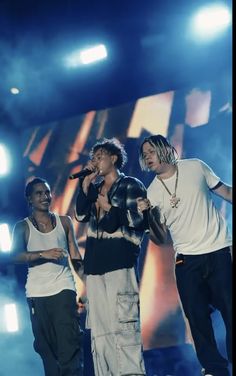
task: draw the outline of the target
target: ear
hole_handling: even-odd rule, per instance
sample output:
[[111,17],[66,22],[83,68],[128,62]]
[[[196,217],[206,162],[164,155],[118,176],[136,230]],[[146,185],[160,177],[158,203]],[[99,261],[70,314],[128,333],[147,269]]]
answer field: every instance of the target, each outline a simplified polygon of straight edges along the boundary
[[114,166],[116,162],[118,158],[118,156],[116,155],[112,155],[111,158],[113,164]]
[[31,206],[32,205],[32,201],[30,197],[28,197],[27,200],[28,205]]

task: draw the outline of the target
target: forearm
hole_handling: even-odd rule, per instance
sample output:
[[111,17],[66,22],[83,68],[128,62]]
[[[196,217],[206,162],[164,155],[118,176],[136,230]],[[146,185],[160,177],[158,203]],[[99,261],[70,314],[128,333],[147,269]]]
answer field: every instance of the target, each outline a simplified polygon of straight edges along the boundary
[[43,251],[38,251],[32,252],[22,251],[24,252],[16,253],[2,254],[1,253],[0,260],[0,264],[4,265],[9,264],[22,264],[36,261],[43,258]]
[[231,188],[227,190],[227,195],[226,193],[225,199],[226,201],[232,204],[233,199],[232,194],[232,188]]
[[126,211],[122,209],[117,207],[111,206],[109,211],[107,211],[105,215],[101,221],[100,224],[104,231],[111,233],[115,232],[118,228],[125,225],[127,226],[128,224],[127,216],[126,215]]
[[108,211],[107,212],[101,222],[101,226],[106,232],[111,233],[117,230],[119,227],[124,226],[137,229],[142,229],[143,218],[142,214],[139,213],[134,211],[123,209],[118,207],[110,206],[110,210]]
[[213,193],[214,193],[219,196],[226,201],[230,203],[232,203],[232,187],[224,183],[220,182],[219,187],[212,189]]
[[85,280],[84,269],[84,264],[82,259],[81,258],[79,259],[71,258],[71,263],[74,270],[77,275],[83,280]]
[[65,251],[61,248],[50,248],[52,249],[45,250],[41,250],[30,252],[22,252],[17,254],[14,258],[14,262],[17,263],[27,263],[31,266],[42,264],[49,262],[56,262],[65,257]]
[[84,215],[88,213],[91,207],[91,203],[88,199],[88,198],[84,193],[82,190],[80,190],[77,197],[76,202],[76,214],[79,215]]
[[170,241],[169,233],[167,229],[165,224],[161,223],[159,210],[155,207],[148,211],[148,217],[150,233],[150,238],[155,244],[159,245],[163,245],[169,243]]
[[32,262],[40,260],[44,258],[43,255],[43,251],[38,251],[30,252],[27,251],[20,253],[14,256],[13,258],[13,262],[16,263],[32,263]]
[[91,209],[93,202],[96,202],[97,196],[97,192],[93,184],[90,184],[89,188],[88,195],[85,194],[82,188],[83,187],[80,187],[76,201],[76,209],[75,207],[76,220],[80,222],[88,222],[90,217]]

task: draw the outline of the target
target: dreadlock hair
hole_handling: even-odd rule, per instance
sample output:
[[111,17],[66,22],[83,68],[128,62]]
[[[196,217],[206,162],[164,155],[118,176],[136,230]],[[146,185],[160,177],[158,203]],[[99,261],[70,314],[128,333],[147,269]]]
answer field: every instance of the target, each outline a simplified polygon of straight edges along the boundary
[[100,149],[104,150],[105,151],[110,155],[115,155],[117,156],[117,160],[114,165],[118,169],[123,168],[127,161],[127,154],[123,146],[118,139],[114,138],[109,139],[105,138],[102,138],[104,139],[98,141],[93,147],[89,154],[91,159],[92,159],[95,153]]
[[155,150],[159,159],[160,163],[162,162],[174,165],[177,163],[178,158],[178,154],[176,150],[164,136],[160,135],[151,135],[153,136],[146,137],[143,141],[140,147],[139,154],[139,162],[142,170],[148,170],[145,161],[143,154],[143,147],[144,143],[148,142]]
[[27,183],[27,184],[25,188],[25,197],[27,198],[31,195],[33,191],[33,187],[37,184],[41,183],[48,184],[48,182],[44,179],[39,177],[35,177],[34,179]]

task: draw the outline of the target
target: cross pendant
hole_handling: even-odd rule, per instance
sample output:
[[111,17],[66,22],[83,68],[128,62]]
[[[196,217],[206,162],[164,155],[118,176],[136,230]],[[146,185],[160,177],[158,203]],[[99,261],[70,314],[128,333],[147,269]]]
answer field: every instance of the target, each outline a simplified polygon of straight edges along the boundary
[[173,194],[170,199],[170,204],[172,208],[177,208],[178,206],[179,201],[180,203],[180,198],[176,197],[176,194]]

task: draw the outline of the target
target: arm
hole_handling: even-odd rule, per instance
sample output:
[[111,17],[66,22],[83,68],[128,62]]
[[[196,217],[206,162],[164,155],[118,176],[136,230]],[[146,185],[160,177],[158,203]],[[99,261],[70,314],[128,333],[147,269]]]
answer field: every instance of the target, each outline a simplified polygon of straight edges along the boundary
[[162,223],[160,217],[160,213],[158,207],[152,207],[150,202],[148,199],[144,199],[140,197],[137,200],[138,205],[138,209],[141,213],[142,212],[146,210],[148,211],[148,220],[150,233],[149,236],[152,241],[157,245],[162,245],[170,243],[170,235],[165,223]]
[[47,262],[50,260],[57,260],[63,257],[63,250],[59,248],[55,248],[47,250],[41,250],[30,252],[27,251],[27,245],[29,234],[29,229],[26,221],[19,221],[15,226],[13,230],[13,234],[12,251],[9,255],[9,262],[18,263],[29,263],[33,265],[40,261],[40,263]]
[[68,248],[68,249],[71,259],[75,259],[82,260],[82,258],[80,254],[78,245],[76,239],[75,232],[71,217],[67,216],[61,216],[60,218],[63,226],[65,230],[67,236]]
[[117,230],[120,226],[125,226],[136,229],[142,231],[143,229],[143,215],[137,209],[137,197],[146,197],[146,190],[144,186],[141,182],[136,179],[128,178],[122,182],[122,187],[120,187],[120,205],[115,207],[109,204],[107,197],[99,195],[97,202],[98,202],[100,207],[107,212],[101,221],[101,226],[106,232],[111,233]]
[[77,244],[74,228],[71,217],[67,216],[61,216],[60,218],[63,226],[67,235],[68,248],[70,256],[71,262],[75,271],[79,276],[81,279],[83,276],[83,260],[79,251],[78,242]]
[[212,169],[205,163],[203,161],[199,160],[199,161],[201,165],[202,171],[205,177],[208,186],[211,191],[212,192],[228,202],[232,203],[232,187],[222,182],[218,176],[216,176]]
[[80,222],[88,222],[90,217],[91,207],[92,203],[96,202],[98,195],[96,187],[91,182],[87,182],[88,177],[87,177],[82,181],[80,181],[79,191],[76,199],[76,203],[75,216],[76,220]]
[[149,233],[150,238],[156,245],[160,245],[169,244],[171,241],[170,237],[169,232],[165,224],[160,222],[160,215],[159,211],[157,207],[152,207],[148,212],[149,223],[150,235]]
[[212,188],[211,191],[215,194],[219,196],[230,203],[232,203],[232,187],[222,182],[219,182],[216,187]]

